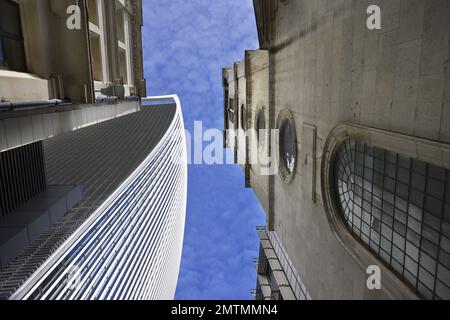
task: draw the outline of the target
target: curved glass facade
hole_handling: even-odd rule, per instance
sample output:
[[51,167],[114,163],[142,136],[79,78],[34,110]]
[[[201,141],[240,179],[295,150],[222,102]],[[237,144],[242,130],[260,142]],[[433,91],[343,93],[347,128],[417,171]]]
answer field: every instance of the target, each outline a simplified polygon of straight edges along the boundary
[[[91,152],[91,166],[99,172],[106,168],[107,178],[102,178],[96,183],[86,183],[87,193],[83,203],[66,215],[61,227],[67,226],[69,221],[81,221],[73,233],[66,239],[57,236],[65,229],[52,229],[51,236],[47,235],[33,245],[34,255],[27,254],[26,258],[50,253],[50,246],[57,248],[14,294],[10,299],[60,300],[169,300],[174,298],[180,265],[184,232],[186,208],[187,183],[186,142],[180,105],[142,107],[143,111],[81,132],[90,139],[84,140],[75,134],[65,137],[81,143],[98,139],[85,148],[90,150],[105,145],[115,159],[105,158],[104,152],[99,152],[98,157]],[[75,153],[63,159],[55,155],[65,172],[69,170],[65,164],[73,160],[72,167],[83,161],[84,153]],[[111,194],[97,205],[97,190],[107,190],[111,189]],[[74,176],[88,179],[95,173],[79,172],[76,167],[73,171]],[[53,144],[58,150],[67,145],[66,140],[60,139]],[[31,264],[24,258],[17,261],[19,269]],[[125,132],[129,133],[123,140],[118,142]],[[86,220],[82,222],[81,215],[89,215]],[[133,151],[144,155],[141,159]],[[122,180],[116,187],[115,180]],[[112,136],[109,142],[104,137]],[[129,174],[126,168],[132,168]],[[136,150],[140,145],[142,150]]]
[[436,166],[403,156],[399,154],[367,145],[353,139],[349,139],[342,143],[337,151],[334,168],[335,195],[344,221],[354,236],[367,246],[381,260],[387,265],[421,296],[430,299],[450,299],[450,171]]

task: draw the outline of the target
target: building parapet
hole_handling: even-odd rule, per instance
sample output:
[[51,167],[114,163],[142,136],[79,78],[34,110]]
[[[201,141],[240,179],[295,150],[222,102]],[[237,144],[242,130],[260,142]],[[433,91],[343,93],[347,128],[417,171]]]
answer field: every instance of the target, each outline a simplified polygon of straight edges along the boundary
[[140,111],[140,101],[128,101],[124,102],[92,104],[63,106],[56,108],[46,107],[27,110],[0,112],[0,152],[1,152],[46,139],[65,133],[73,131],[110,120],[136,112]]

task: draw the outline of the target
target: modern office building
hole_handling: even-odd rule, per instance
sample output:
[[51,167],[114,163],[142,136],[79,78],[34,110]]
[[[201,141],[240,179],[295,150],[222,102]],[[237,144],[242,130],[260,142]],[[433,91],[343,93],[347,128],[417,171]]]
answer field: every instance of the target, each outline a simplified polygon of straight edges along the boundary
[[[173,299],[179,272],[185,220],[187,181],[186,147],[180,101],[176,96],[147,98],[143,73],[141,35],[142,17],[141,0],[90,0],[77,2],[61,0],[23,1],[0,0],[0,291],[0,299]],[[147,107],[143,101],[152,101],[152,105]]]
[[[267,214],[267,227],[260,231],[261,243],[256,298],[264,299],[450,299],[450,69],[447,64],[450,59],[450,2],[417,0],[356,1],[314,0],[285,1],[281,0],[253,0],[261,49],[246,52],[244,60],[223,71],[225,103],[225,129],[254,130],[257,143],[227,140],[227,147],[235,148],[235,154],[245,154],[243,166],[247,187],[253,188]],[[374,3],[381,9],[381,29],[368,28],[367,20],[374,13],[367,8]],[[256,154],[273,160],[269,163],[254,162],[249,155]],[[373,285],[371,275],[381,280],[381,286]],[[276,139],[270,139],[271,130],[275,130]],[[271,165],[279,170],[262,170]]]

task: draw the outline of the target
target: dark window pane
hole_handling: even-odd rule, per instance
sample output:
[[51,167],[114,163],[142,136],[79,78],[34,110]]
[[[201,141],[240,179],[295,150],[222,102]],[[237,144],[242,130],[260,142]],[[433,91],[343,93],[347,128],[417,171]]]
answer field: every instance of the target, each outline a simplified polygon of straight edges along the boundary
[[447,174],[446,194],[445,196],[446,202],[450,204],[450,176],[449,178]]
[[[419,260],[419,247],[414,244],[408,241],[406,243],[406,252],[409,257],[411,257],[412,260],[417,263]],[[413,273],[416,275],[418,273]],[[413,271],[411,270],[410,270],[411,272]],[[415,271],[417,272],[417,270]]]
[[444,168],[435,166],[433,165],[429,165],[428,172],[429,172],[429,176],[433,178],[441,181],[445,181],[445,173],[446,173]]
[[406,184],[409,184],[410,172],[408,169],[400,168],[398,170],[398,179],[402,182]]
[[441,282],[439,280],[436,285],[436,293],[437,297],[443,300],[449,300],[450,298],[450,288]]
[[359,164],[363,165],[364,163],[364,157],[363,153],[357,152],[356,153],[356,162]]
[[423,208],[424,196],[423,192],[417,191],[415,189],[411,189],[410,194],[410,202],[419,208]]
[[444,213],[444,221],[448,224],[450,224],[450,204],[446,203],[445,202]]
[[407,157],[405,157],[401,155],[400,154],[398,158],[399,166],[408,170],[409,171],[410,171],[411,165],[411,159]]
[[392,164],[396,164],[397,162],[397,154],[390,151],[386,151],[386,156],[385,156],[388,163]]
[[426,173],[426,167],[427,167],[426,163],[423,162],[418,160],[413,160],[413,171],[417,172],[415,173],[421,173],[419,174],[425,175]]
[[4,34],[21,38],[22,36],[20,14],[19,7],[15,2],[2,0],[0,3],[0,32]]
[[436,260],[425,253],[422,253],[420,257],[420,265],[428,271],[434,274],[436,269]]
[[444,193],[444,183],[440,181],[433,179],[428,179],[427,188],[427,193],[439,199],[443,199]]
[[281,145],[281,153],[282,157],[283,165],[289,174],[293,173],[295,169],[296,159],[296,149],[297,151],[295,132],[291,121],[286,119],[282,124],[280,129]]
[[[439,256],[439,262],[446,268],[447,268],[449,271],[450,269],[450,254],[449,253],[442,250],[441,249]],[[447,275],[450,275],[450,271],[447,273]],[[448,279],[450,282],[450,277]],[[445,279],[440,279],[443,280]]]
[[0,68],[1,70],[4,66],[4,56],[5,58],[4,54],[3,43],[1,37],[0,38]]
[[411,216],[409,217],[408,218],[408,228],[412,230],[417,233],[420,233],[421,231],[421,223],[413,217]]
[[422,221],[423,217],[423,210],[420,208],[411,203],[409,205],[409,215],[413,217],[419,221]]
[[413,245],[418,248],[420,245],[420,237],[419,233],[417,233],[411,230],[408,230],[407,237],[408,241]]
[[424,191],[425,189],[425,176],[421,175],[423,174],[412,173],[412,182],[411,186],[416,189],[420,191]]
[[247,118],[246,109],[244,105],[242,105],[241,108],[241,129],[246,130],[247,126],[246,124],[247,122]]
[[374,155],[376,159],[380,159],[383,164],[384,162],[384,155],[385,151],[383,149],[377,148],[375,146],[374,151]]
[[26,67],[24,50],[22,41],[15,40],[7,38],[3,38],[3,50],[5,58],[4,59],[4,65],[7,69],[17,71],[24,72],[26,71]]
[[0,0],[0,69],[4,69],[16,71],[26,71],[26,64],[24,48],[22,35],[20,13],[18,4],[12,1]]
[[386,176],[384,180],[384,188],[389,191],[392,192],[396,191],[395,190],[395,184],[396,186],[395,180],[391,178]]
[[422,250],[434,258],[437,258],[438,253],[438,249],[437,245],[428,240],[424,238],[422,240],[421,250]]
[[386,168],[386,172],[388,176],[394,179],[396,178],[397,168],[397,166],[393,164],[388,164]]
[[408,185],[405,184],[400,182],[397,182],[397,195],[403,198],[404,199],[408,199],[409,190]]
[[260,146],[264,146],[265,142],[265,134],[263,133],[266,128],[266,124],[264,111],[262,109],[258,112],[256,124],[257,136]]
[[426,286],[429,290],[433,288],[434,286],[434,278],[428,271],[423,268],[419,268],[419,279],[422,284]]

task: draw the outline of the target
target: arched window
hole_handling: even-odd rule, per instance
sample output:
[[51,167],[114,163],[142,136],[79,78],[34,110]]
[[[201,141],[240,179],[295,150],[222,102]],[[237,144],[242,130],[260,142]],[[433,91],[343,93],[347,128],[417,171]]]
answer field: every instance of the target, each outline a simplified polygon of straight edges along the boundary
[[241,129],[246,130],[247,128],[247,118],[246,109],[244,104],[242,104],[241,107],[241,114],[240,112],[241,120]]
[[294,120],[292,115],[289,111],[285,110],[279,114],[278,120],[277,127],[279,131],[279,165],[280,173],[281,177],[284,181],[289,183],[294,178],[297,162],[297,143],[296,130]]
[[257,139],[260,147],[263,147],[265,144],[265,135],[264,133],[266,129],[266,122],[265,113],[263,108],[260,108],[257,114],[256,119],[256,127]]
[[336,200],[343,219],[353,236],[365,244],[371,251],[412,288],[423,297],[431,299],[450,299],[450,170],[369,145],[350,138],[339,145],[332,167],[332,174]]
[[229,99],[228,112],[228,118],[230,122],[230,123],[234,124],[235,120],[235,103],[233,98],[231,98]]

